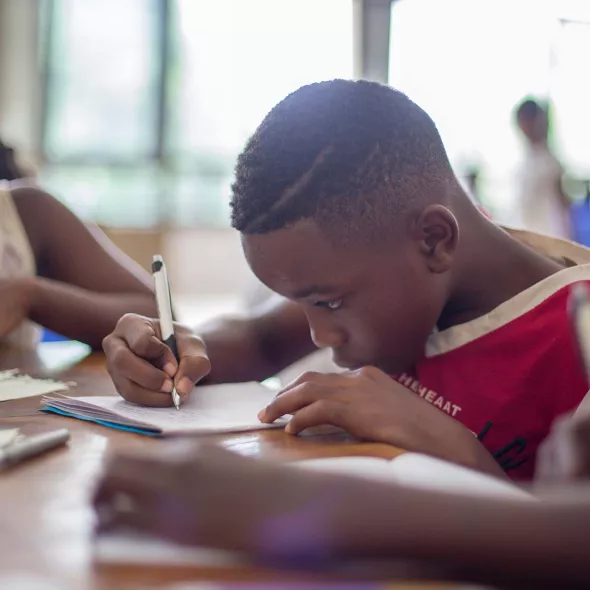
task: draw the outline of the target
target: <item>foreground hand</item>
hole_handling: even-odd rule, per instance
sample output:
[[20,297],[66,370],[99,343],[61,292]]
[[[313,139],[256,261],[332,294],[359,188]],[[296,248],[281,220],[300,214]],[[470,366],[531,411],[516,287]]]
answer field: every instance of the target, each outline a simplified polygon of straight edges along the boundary
[[295,555],[300,552],[316,552],[318,542],[324,547],[335,541],[337,536],[333,528],[351,511],[339,504],[343,499],[343,487],[348,497],[356,489],[355,484],[340,485],[341,478],[239,456],[220,448],[183,442],[162,445],[156,451],[139,455],[124,454],[116,456],[109,464],[96,490],[94,501],[99,532],[124,528],[163,537],[182,544],[197,544],[243,550],[270,555]]
[[28,317],[31,295],[31,290],[35,279],[32,277],[16,278],[0,279],[0,337],[9,333],[19,326]]
[[118,392],[127,400],[137,404],[158,407],[172,406],[173,402],[170,394],[174,385],[183,402],[195,384],[209,373],[211,366],[207,356],[204,343],[187,327],[175,323],[175,334],[181,363],[176,361],[172,352],[160,339],[159,321],[128,313],[120,319],[113,333],[104,339],[103,346],[107,359],[107,368]]
[[263,422],[270,423],[287,414],[294,414],[286,429],[288,433],[297,434],[309,427],[328,424],[343,428],[357,439],[384,442],[410,450],[423,452],[466,464],[471,461],[461,459],[473,444],[479,445],[474,436],[461,424],[426,402],[384,373],[373,367],[366,367],[359,370],[335,374],[305,373],[283,390],[258,416]]

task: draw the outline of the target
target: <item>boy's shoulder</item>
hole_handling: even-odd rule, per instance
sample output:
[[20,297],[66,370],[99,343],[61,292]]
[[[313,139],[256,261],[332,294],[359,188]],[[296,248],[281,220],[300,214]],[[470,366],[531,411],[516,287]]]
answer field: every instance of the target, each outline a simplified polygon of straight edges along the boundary
[[521,229],[512,228],[507,226],[501,226],[501,228],[514,238],[528,246],[539,253],[553,259],[567,267],[590,264],[590,248],[573,242],[568,240]]
[[571,284],[582,281],[590,282],[590,250],[571,243],[524,232],[514,232],[516,237],[542,253],[564,262],[566,267],[500,305],[485,316],[434,334],[428,342],[425,358],[417,365],[418,393],[445,411],[448,404],[449,413],[478,435],[486,447],[517,477],[531,477],[534,469],[534,458],[537,446],[547,434],[553,420],[563,413],[572,411],[579,405],[588,389],[586,380],[578,357],[567,308]]
[[566,308],[570,285],[582,281],[590,281],[590,249],[569,241],[522,230],[502,228],[512,236],[536,251],[562,264],[564,269],[550,276],[503,303],[486,315],[460,325],[433,334],[428,342],[426,350],[427,357],[434,357],[460,348],[484,338],[490,343],[536,333],[540,336],[542,332],[538,332],[539,321],[545,326],[551,325],[555,338],[559,332],[568,338],[571,332]]

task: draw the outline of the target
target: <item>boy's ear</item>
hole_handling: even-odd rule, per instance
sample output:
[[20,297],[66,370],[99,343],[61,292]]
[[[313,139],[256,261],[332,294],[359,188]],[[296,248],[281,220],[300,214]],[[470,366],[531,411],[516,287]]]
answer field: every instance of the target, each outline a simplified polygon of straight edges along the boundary
[[419,249],[425,258],[430,271],[434,273],[443,273],[451,269],[459,239],[459,229],[457,221],[453,213],[443,205],[429,205],[421,211],[415,220],[414,230]]

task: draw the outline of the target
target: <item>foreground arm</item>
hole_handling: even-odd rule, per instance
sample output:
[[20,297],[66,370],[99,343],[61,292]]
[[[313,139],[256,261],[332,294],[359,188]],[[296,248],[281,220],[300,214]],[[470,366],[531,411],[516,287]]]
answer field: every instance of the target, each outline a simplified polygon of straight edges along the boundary
[[[400,487],[396,485],[303,470],[274,463],[247,459],[217,448],[198,449],[184,445],[180,448],[161,448],[158,455],[119,456],[111,463],[98,487],[95,500],[100,528],[109,529],[124,525],[187,544],[198,544],[246,551],[256,556],[297,564],[352,557],[410,558],[434,562],[457,573],[480,571],[494,572],[494,576],[542,580],[557,579],[561,582],[587,579],[590,574],[590,500],[587,493],[573,494],[547,501],[494,499]],[[133,511],[118,512],[116,498],[120,492],[129,496]]]

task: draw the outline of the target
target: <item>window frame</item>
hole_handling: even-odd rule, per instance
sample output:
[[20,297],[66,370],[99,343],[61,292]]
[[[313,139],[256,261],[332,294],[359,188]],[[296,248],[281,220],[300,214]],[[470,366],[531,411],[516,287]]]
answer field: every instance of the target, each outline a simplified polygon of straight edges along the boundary
[[86,154],[78,157],[51,157],[48,148],[49,119],[52,108],[52,90],[53,80],[52,65],[55,48],[55,29],[56,23],[55,14],[57,7],[56,0],[43,0],[39,16],[39,35],[41,82],[40,135],[41,161],[44,166],[96,166],[131,170],[144,166],[165,166],[165,136],[167,128],[167,91],[170,66],[169,60],[172,52],[170,17],[172,0],[151,0],[155,4],[157,15],[157,27],[155,35],[157,62],[156,66],[157,78],[153,90],[155,94],[156,116],[154,123],[155,135],[154,149],[147,155],[129,159]]
[[[55,61],[58,0],[41,0],[38,5],[38,25],[40,80],[40,110],[39,141],[40,163],[44,169],[68,169],[99,168],[132,172],[151,169],[157,172],[157,225],[173,224],[175,201],[173,194],[176,183],[181,181],[182,171],[176,169],[174,154],[169,145],[169,133],[172,123],[170,113],[171,89],[170,78],[173,73],[177,48],[173,27],[173,20],[175,12],[174,0],[154,0],[158,25],[154,38],[156,42],[156,82],[150,92],[157,93],[154,99],[156,118],[148,124],[154,125],[155,137],[154,146],[149,153],[133,158],[88,153],[63,156],[52,154],[49,148],[50,119],[53,109],[55,75],[52,68]],[[352,41],[353,53],[351,57],[353,78],[382,77],[379,73],[388,72],[389,50],[389,6],[394,0],[341,0],[349,3],[353,21]],[[203,222],[203,226],[210,226],[210,223]],[[388,20],[384,25],[385,14]],[[381,83],[388,80],[380,78]]]

